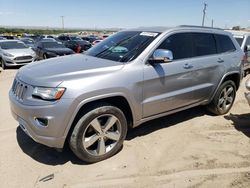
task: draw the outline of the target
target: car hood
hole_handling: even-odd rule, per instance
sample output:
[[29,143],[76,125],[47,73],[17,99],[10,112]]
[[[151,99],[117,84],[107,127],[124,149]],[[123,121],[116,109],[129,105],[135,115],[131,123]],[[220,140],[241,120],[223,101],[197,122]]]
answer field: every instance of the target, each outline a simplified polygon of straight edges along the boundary
[[76,54],[72,55],[60,57],[44,60],[38,62],[34,62],[19,69],[17,74],[17,78],[28,84],[35,86],[56,87],[64,81],[66,81],[88,77],[95,76],[103,74],[107,74],[121,69],[124,65],[123,63],[107,60],[89,56],[82,54]]
[[22,56],[31,55],[35,53],[32,49],[28,48],[24,48],[26,49],[11,49],[3,50],[3,51],[13,55],[14,56]]
[[60,53],[60,54],[63,53],[68,53],[72,52],[73,54],[73,52],[71,49],[67,48],[47,48],[45,49],[49,52],[57,53],[55,54]]

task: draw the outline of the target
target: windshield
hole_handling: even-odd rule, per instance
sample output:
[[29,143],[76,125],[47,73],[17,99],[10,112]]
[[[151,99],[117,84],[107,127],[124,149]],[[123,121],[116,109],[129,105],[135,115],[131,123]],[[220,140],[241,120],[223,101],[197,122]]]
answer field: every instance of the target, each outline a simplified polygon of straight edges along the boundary
[[21,49],[28,48],[24,43],[20,41],[21,42],[17,41],[9,41],[7,42],[2,42],[0,43],[0,47],[3,49]]
[[66,47],[62,44],[57,42],[43,42],[42,44],[44,48],[64,48]]
[[243,41],[244,37],[234,37],[240,46],[241,46]]
[[160,33],[151,32],[129,31],[124,31],[113,35],[108,38],[87,51],[86,55],[97,57],[110,60],[122,62],[128,62],[134,60],[159,34]]
[[34,41],[28,39],[25,39],[21,41],[24,42],[26,44],[34,44]]

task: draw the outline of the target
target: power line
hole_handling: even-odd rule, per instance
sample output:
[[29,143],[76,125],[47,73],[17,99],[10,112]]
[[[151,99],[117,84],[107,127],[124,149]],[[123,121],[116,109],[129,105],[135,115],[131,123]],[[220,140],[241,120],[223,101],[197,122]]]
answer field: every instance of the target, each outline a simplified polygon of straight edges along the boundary
[[205,3],[204,3],[203,16],[202,22],[202,26],[204,26],[204,24],[206,13],[206,9],[208,5]]

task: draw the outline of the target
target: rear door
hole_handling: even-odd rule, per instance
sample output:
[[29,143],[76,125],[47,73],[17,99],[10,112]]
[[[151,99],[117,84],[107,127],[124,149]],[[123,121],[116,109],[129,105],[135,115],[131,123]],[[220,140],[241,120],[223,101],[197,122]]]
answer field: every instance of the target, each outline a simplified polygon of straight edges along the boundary
[[225,59],[219,55],[217,50],[216,41],[213,33],[197,32],[192,33],[192,37],[194,53],[194,57],[190,63],[193,66],[194,76],[192,81],[193,85],[193,100],[196,102],[200,102],[209,100],[210,96],[212,95],[218,84],[225,72],[225,68],[224,63]]

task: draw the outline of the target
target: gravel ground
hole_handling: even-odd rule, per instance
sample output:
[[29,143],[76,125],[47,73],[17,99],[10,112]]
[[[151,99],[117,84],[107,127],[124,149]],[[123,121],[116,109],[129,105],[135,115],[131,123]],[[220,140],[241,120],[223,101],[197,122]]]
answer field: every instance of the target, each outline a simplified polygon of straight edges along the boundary
[[36,143],[31,139],[18,127],[18,123],[12,118],[9,107],[8,92],[10,88],[15,74],[17,70],[15,69],[0,71],[0,146],[1,150],[0,155],[0,177],[1,187],[37,187],[41,188],[46,187],[71,187],[75,188],[92,187],[107,187],[111,188],[124,187],[172,187],[170,188],[187,187],[193,188],[202,187],[250,187],[250,108],[244,96],[245,89],[244,87],[245,77],[238,92],[234,106],[229,114],[222,116],[213,116],[205,111],[203,107],[197,107],[152,121],[146,123],[130,131],[121,151],[113,157],[107,160],[94,164],[88,165],[83,163],[76,158],[67,147],[62,153],[55,152],[55,150]]

